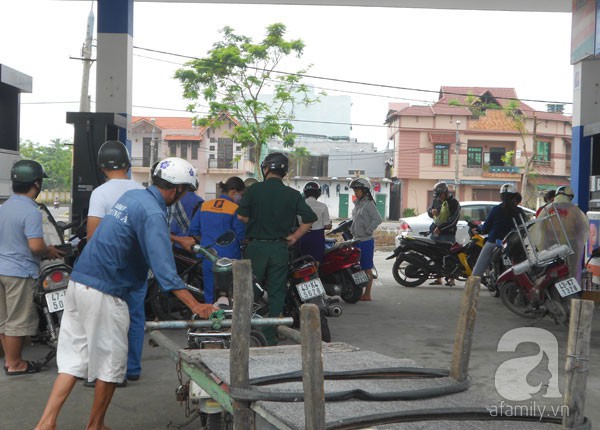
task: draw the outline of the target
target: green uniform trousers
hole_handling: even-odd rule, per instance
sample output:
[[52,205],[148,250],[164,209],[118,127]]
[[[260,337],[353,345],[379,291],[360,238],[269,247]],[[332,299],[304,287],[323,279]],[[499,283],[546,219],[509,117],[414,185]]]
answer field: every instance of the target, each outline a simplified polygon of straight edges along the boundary
[[[269,311],[269,317],[280,317],[283,311],[286,292],[289,256],[287,242],[283,240],[279,241],[263,241],[255,240],[249,243],[245,251],[245,258],[250,259],[253,273],[256,277],[258,281],[268,293]],[[275,326],[269,326],[262,329],[269,345],[277,345],[277,334]]]

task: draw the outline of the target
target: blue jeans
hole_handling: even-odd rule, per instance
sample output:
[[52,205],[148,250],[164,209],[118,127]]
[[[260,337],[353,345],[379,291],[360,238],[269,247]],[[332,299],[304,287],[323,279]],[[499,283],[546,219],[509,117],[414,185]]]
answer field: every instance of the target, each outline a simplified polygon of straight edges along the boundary
[[142,288],[135,290],[130,290],[126,300],[129,308],[130,320],[130,325],[128,333],[128,350],[127,375],[139,376],[141,373],[141,362],[145,330],[145,312],[144,303],[147,290],[147,281]]

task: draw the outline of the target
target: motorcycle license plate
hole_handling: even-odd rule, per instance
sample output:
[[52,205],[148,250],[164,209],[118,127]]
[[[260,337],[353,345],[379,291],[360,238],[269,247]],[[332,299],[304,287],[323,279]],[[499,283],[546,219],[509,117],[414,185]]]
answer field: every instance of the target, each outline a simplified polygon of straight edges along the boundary
[[510,258],[508,256],[504,255],[503,254],[502,258],[504,266],[508,267],[512,266],[512,262]]
[[300,283],[296,285],[296,287],[302,301],[305,301],[325,294],[325,291],[320,279],[316,278],[309,281]]
[[367,274],[363,271],[360,271],[352,274],[353,281],[357,284],[367,283],[369,280],[369,278]]
[[575,278],[571,277],[566,279],[562,281],[557,282],[555,285],[561,297],[565,297],[576,293],[582,291],[580,286]]
[[64,304],[66,289],[57,291],[48,293],[45,296],[48,307],[49,312],[53,313],[64,310]]

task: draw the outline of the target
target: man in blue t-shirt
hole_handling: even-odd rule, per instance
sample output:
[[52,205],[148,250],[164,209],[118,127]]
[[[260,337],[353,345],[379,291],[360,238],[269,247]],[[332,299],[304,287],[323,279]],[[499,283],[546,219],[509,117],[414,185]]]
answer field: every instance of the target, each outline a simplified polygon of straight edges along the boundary
[[93,238],[85,248],[74,268],[66,295],[57,353],[58,376],[36,430],[56,428],[58,414],[78,378],[96,379],[95,397],[87,428],[104,428],[104,418],[116,386],[124,379],[127,365],[127,333],[129,325],[128,306],[124,299],[129,291],[145,288],[148,271],[150,267],[162,288],[174,294],[196,314],[207,319],[215,308],[211,305],[197,303],[177,273],[171,246],[167,221],[167,206],[174,204],[189,190],[197,190],[198,183],[195,171],[187,161],[177,158],[166,158],[153,170],[152,185],[147,189],[127,191],[116,203],[97,228]]
[[40,368],[33,362],[23,360],[21,356],[25,337],[36,335],[38,326],[38,317],[33,298],[40,267],[40,261],[42,257],[50,259],[60,258],[63,254],[51,245],[47,246],[43,239],[42,215],[35,201],[41,190],[43,178],[47,178],[42,166],[33,160],[20,160],[11,168],[11,177],[13,194],[0,208],[0,282],[0,339],[5,355],[4,371],[7,376],[13,376],[38,372]]

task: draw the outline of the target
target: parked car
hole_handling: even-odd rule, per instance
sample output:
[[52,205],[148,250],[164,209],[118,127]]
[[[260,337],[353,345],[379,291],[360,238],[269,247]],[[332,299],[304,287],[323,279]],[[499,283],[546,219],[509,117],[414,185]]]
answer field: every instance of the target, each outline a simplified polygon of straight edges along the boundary
[[[460,219],[457,225],[456,241],[460,243],[464,243],[468,242],[469,238],[467,221],[480,222],[484,222],[493,207],[499,204],[499,202],[487,201],[466,201],[461,203],[461,212]],[[420,236],[420,232],[428,232],[433,219],[426,212],[413,217],[401,218],[399,221],[399,233],[395,240],[396,246],[399,246],[400,237],[411,236]],[[535,216],[535,211],[523,207],[522,209],[527,213],[529,218]]]

